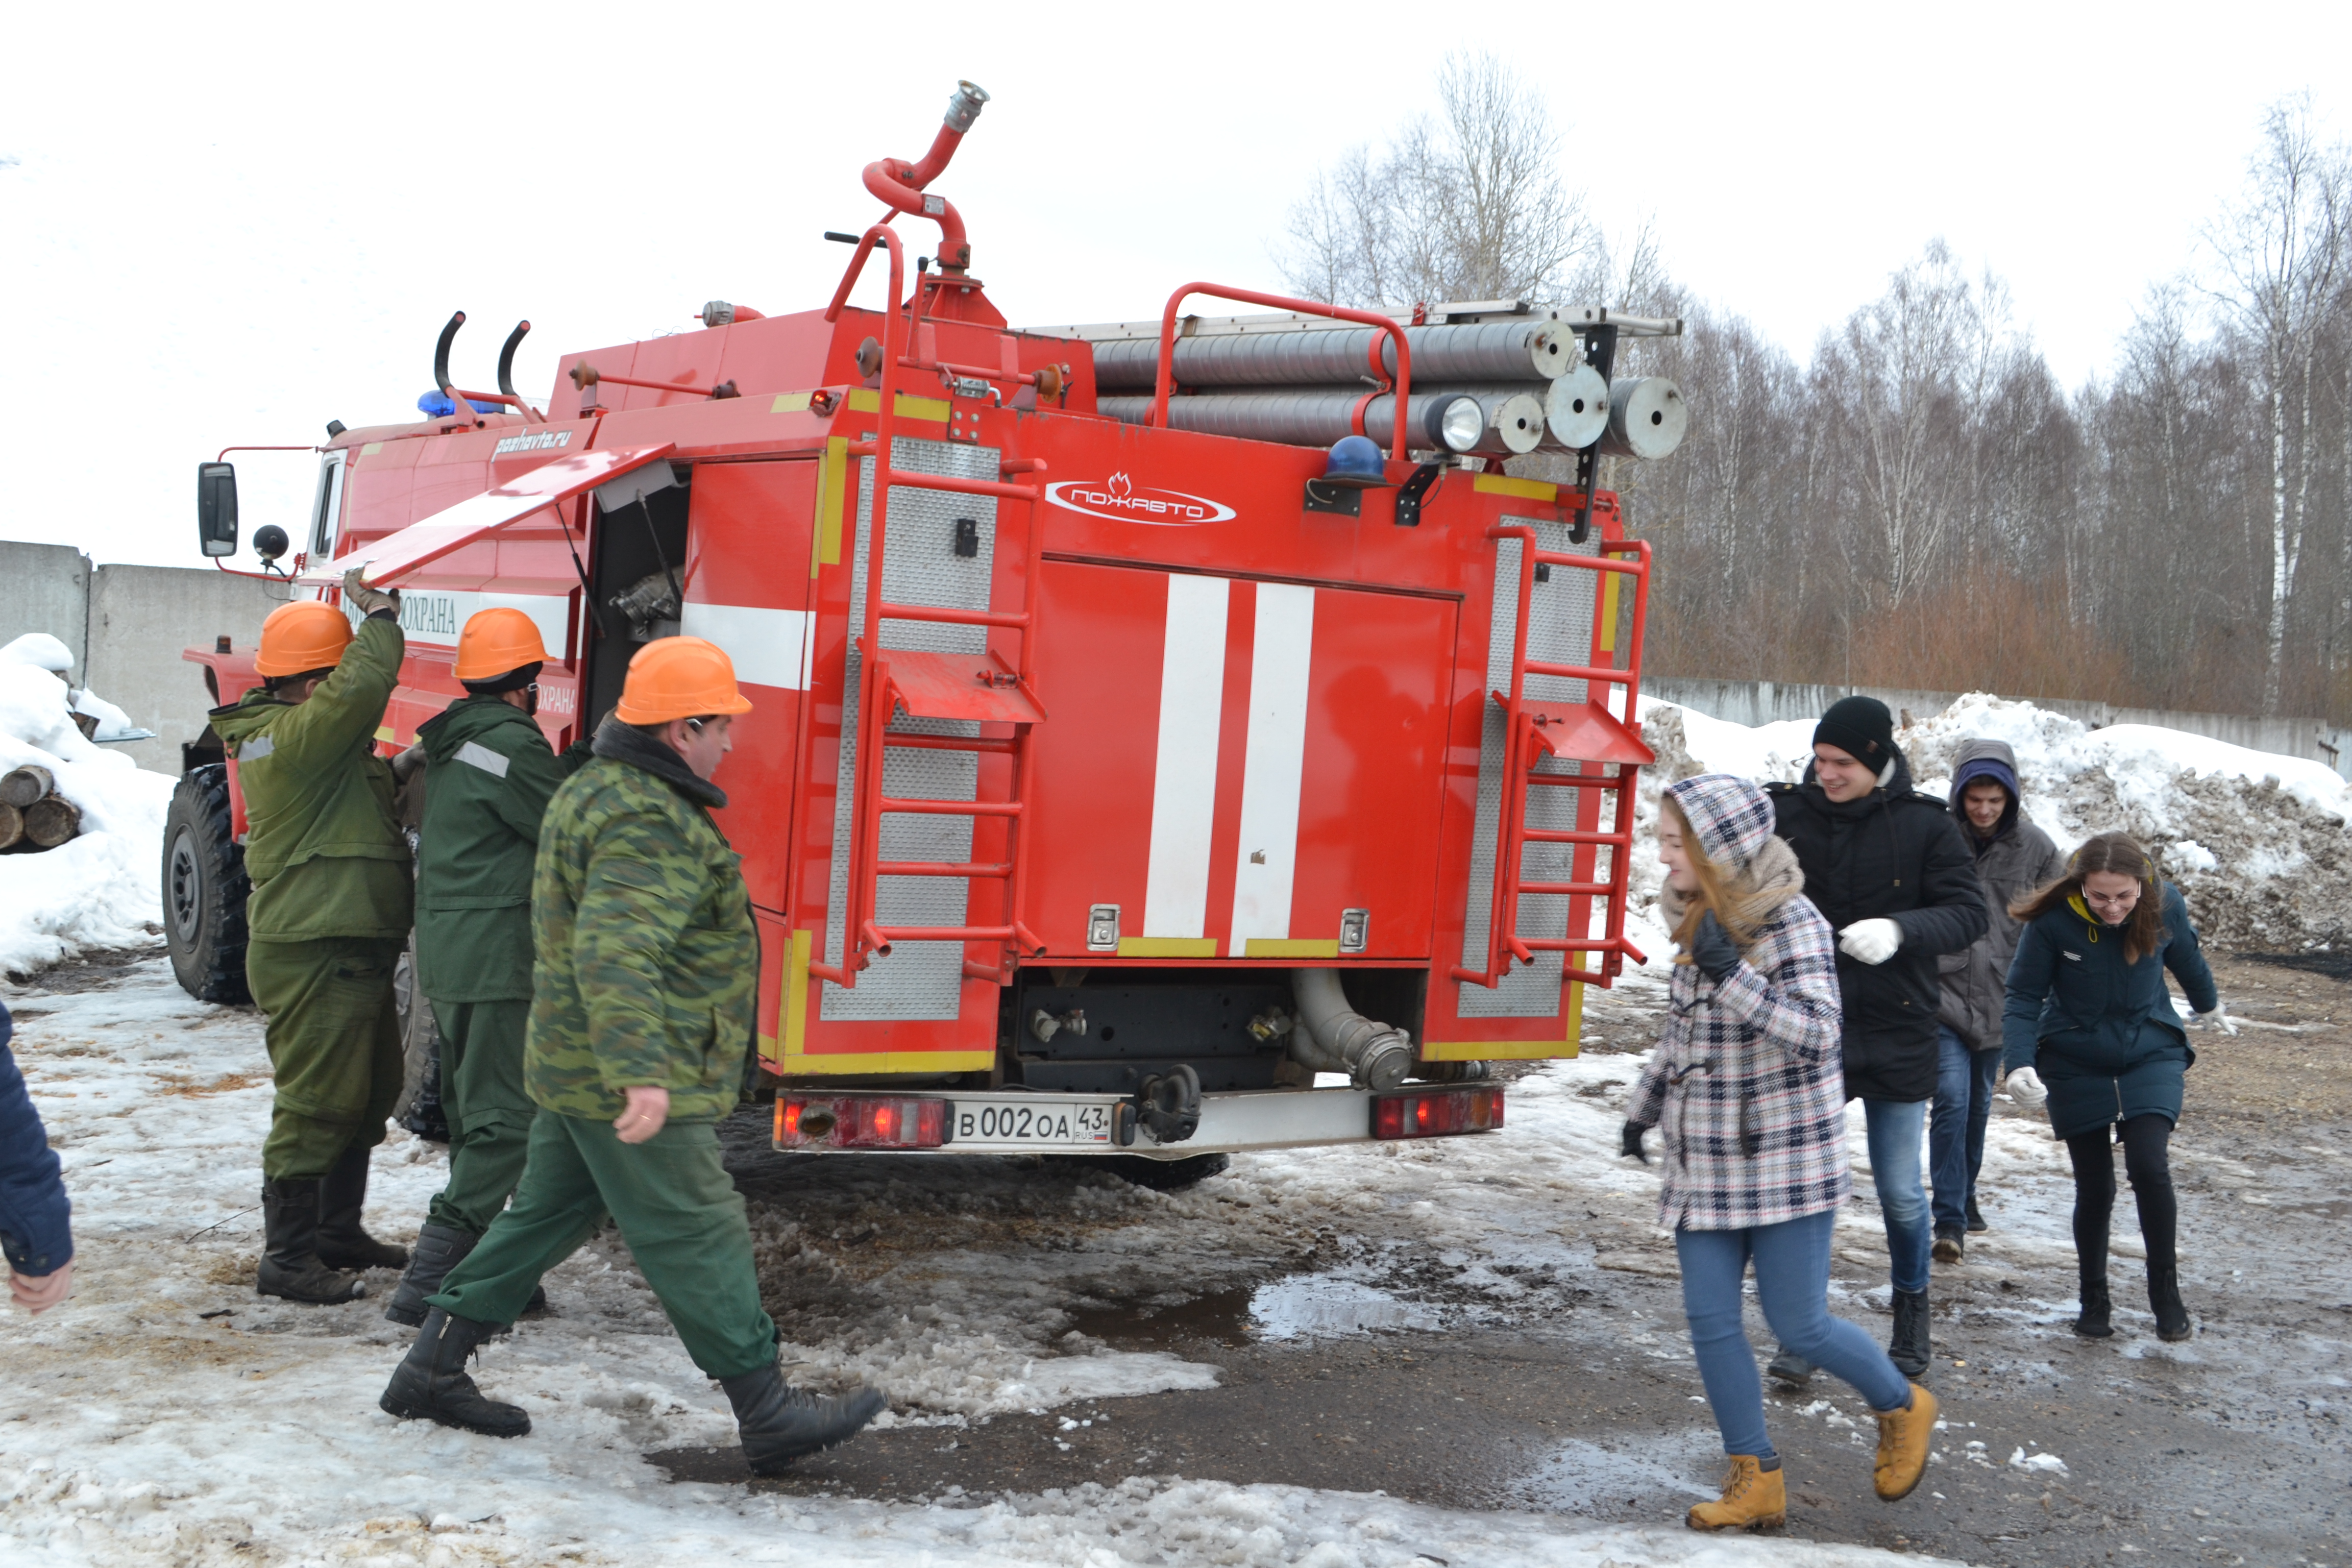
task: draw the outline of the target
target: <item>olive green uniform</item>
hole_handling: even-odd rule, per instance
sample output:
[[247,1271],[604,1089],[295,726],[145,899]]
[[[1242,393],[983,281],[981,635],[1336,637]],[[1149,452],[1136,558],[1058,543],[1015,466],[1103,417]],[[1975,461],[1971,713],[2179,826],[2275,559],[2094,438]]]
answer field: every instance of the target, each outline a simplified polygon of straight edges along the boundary
[[392,768],[372,752],[405,647],[396,619],[383,614],[364,619],[333,671],[303,703],[289,704],[261,688],[209,715],[235,763],[248,824],[244,862],[249,876],[247,976],[253,997],[266,1017],[266,1043],[275,1079],[272,1123],[262,1154],[267,1180],[322,1178],[348,1147],[379,1145],[404,1076],[392,975],[411,923],[413,891],[409,847],[395,824]]
[[417,988],[429,1001],[441,1037],[442,1097],[450,1131],[450,1174],[430,1208],[428,1222],[479,1236],[503,1208],[523,1171],[530,1128],[537,1110],[524,1087],[523,1057],[532,985],[531,879],[541,819],[558,785],[587,758],[584,747],[556,756],[535,719],[495,695],[462,698],[417,731],[429,763],[417,863]]
[[[696,1363],[710,1377],[727,1378],[774,1364],[775,1328],[761,1305],[743,1202],[723,1168],[714,1124],[737,1103],[752,1021],[758,963],[757,936],[737,858],[705,810],[726,797],[688,773],[675,752],[614,721],[595,739],[595,757],[557,789],[541,828],[531,907],[534,989],[524,1068],[527,1090],[541,1110],[530,1130],[528,1162],[512,1204],[428,1302],[472,1322],[511,1322],[543,1273],[574,1251],[609,1212]],[[642,1145],[621,1144],[612,1124],[633,1086],[666,1087],[671,1102],[664,1129]]]

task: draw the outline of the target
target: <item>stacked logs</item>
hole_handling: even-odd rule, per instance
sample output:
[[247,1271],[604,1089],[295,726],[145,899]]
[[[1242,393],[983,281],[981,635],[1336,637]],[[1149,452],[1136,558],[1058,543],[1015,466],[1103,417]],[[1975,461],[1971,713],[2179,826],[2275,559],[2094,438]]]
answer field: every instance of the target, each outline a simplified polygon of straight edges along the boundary
[[56,793],[54,774],[48,768],[26,764],[0,776],[0,850],[41,850],[54,847],[78,837],[82,816],[79,808]]

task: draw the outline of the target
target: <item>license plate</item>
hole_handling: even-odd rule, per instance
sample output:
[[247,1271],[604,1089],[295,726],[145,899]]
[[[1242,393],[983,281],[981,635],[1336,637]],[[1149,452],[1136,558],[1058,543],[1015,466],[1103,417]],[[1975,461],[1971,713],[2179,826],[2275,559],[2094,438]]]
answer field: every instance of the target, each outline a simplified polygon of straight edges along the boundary
[[1097,1099],[1066,1099],[1023,1095],[982,1100],[961,1099],[951,1102],[949,1146],[958,1149],[1016,1149],[1099,1148],[1110,1146],[1114,1100]]

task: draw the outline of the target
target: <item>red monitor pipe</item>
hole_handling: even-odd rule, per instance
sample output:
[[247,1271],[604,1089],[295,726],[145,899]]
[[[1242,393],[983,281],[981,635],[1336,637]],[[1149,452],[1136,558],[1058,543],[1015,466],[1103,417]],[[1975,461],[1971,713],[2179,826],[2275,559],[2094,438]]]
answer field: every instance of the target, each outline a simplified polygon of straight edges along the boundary
[[962,138],[974,122],[990,95],[974,84],[963,80],[951,99],[941,127],[928,152],[918,163],[887,157],[866,166],[863,177],[866,189],[896,211],[929,217],[940,224],[942,236],[937,259],[943,269],[962,270],[969,267],[971,249],[960,213],[942,197],[924,195],[925,187],[946,169]]

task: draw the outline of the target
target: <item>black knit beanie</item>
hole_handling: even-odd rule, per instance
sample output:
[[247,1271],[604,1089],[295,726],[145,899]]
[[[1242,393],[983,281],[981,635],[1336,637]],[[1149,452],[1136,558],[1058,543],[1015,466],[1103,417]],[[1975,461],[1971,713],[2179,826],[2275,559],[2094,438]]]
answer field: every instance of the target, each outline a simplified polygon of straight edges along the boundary
[[1886,705],[1876,699],[1857,695],[1843,699],[1832,706],[1821,719],[1812,736],[1813,743],[1834,746],[1875,771],[1883,770],[1893,756],[1893,718]]

